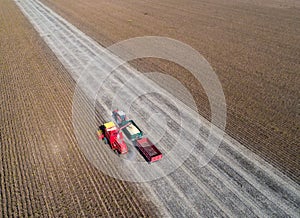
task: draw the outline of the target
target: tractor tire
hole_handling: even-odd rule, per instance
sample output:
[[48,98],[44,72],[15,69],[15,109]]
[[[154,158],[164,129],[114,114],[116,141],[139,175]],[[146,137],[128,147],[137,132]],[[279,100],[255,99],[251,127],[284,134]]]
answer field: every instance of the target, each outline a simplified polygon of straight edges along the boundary
[[119,154],[118,150],[115,149],[114,152],[116,155],[120,156],[120,152]]

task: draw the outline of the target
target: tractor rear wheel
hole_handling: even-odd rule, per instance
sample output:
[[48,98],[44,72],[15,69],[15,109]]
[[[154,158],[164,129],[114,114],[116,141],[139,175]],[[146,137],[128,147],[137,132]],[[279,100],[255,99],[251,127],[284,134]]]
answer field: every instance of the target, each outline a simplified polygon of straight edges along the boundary
[[114,153],[119,156],[120,156],[120,154],[117,149],[114,149]]

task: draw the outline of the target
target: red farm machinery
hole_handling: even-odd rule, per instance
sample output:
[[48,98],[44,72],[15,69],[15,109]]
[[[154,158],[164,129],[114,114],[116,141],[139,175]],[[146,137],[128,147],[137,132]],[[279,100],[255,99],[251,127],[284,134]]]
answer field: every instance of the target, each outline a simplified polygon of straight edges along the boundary
[[112,115],[116,123],[112,122],[105,123],[99,127],[98,134],[99,140],[104,140],[105,143],[110,145],[112,149],[120,154],[123,154],[128,152],[127,146],[124,140],[123,132],[127,138],[132,142],[142,155],[148,162],[153,162],[158,160],[162,158],[162,154],[152,142],[148,138],[144,137],[142,131],[136,124],[133,120],[128,120],[126,114],[122,111],[114,110]]
[[120,153],[118,154],[123,154],[128,152],[128,149],[126,144],[124,140],[123,133],[122,135],[121,128],[116,127],[114,123],[115,122],[109,122],[104,124],[99,127],[98,134],[99,140],[103,139],[102,140],[106,143],[104,144],[109,144],[114,151]]

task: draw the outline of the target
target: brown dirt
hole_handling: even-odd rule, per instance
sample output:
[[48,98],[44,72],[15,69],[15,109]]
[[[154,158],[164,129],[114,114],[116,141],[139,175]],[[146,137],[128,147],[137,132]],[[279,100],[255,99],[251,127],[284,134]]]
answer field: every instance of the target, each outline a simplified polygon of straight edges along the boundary
[[0,88],[1,92],[0,97],[0,213],[3,217],[32,217],[49,216],[54,217],[111,216],[138,217],[156,215],[157,208],[146,199],[140,188],[133,184],[116,180],[104,175],[93,167],[84,157],[78,147],[73,131],[71,116],[73,91],[75,87],[74,82],[63,67],[20,11],[12,0],[0,0],[0,39]]
[[[80,0],[76,1],[54,0],[42,0],[47,4],[72,23],[103,45],[108,46],[115,42],[136,36],[153,35],[165,36],[177,39],[190,45],[205,56],[217,73],[224,89],[228,108],[227,131],[231,136],[275,166],[296,181],[300,183],[300,139],[299,135],[300,119],[299,113],[300,55],[300,9],[298,1],[257,1],[223,0],[203,1],[155,0],[151,1],[115,0],[110,1],[98,0]],[[142,71],[157,70],[170,74],[181,80],[192,92],[197,102],[200,114],[209,119],[210,113],[206,95],[189,74],[173,64],[158,60],[137,60],[133,64]]]

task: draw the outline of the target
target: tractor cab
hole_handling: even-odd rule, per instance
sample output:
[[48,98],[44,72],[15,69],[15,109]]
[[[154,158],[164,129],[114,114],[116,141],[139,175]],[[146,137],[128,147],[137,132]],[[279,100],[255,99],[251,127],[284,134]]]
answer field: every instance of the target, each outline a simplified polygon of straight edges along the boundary
[[124,111],[114,110],[113,113],[113,117],[115,121],[116,121],[119,126],[122,126],[125,122],[127,119],[126,115]]

